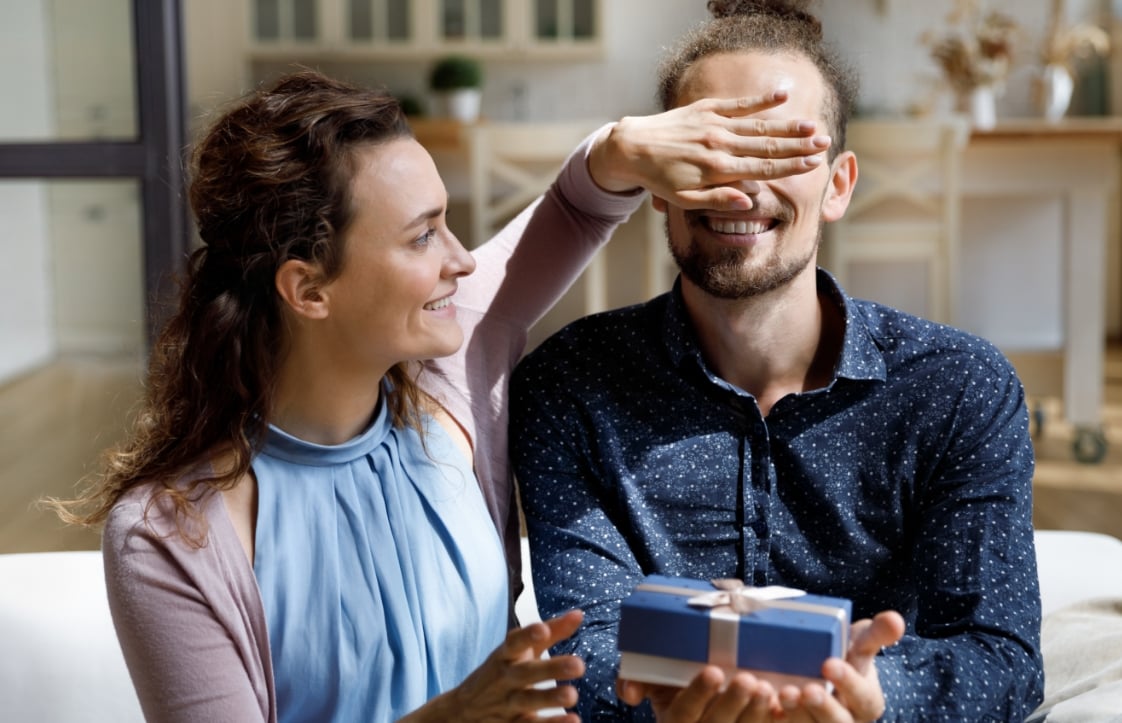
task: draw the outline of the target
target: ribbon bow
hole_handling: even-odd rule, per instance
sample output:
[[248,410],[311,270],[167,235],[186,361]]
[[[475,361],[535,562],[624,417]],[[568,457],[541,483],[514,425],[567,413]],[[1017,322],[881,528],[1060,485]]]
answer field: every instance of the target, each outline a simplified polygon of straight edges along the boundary
[[800,597],[806,595],[805,591],[793,588],[778,586],[755,587],[749,586],[734,577],[710,580],[716,590],[691,597],[687,600],[687,604],[693,607],[713,608],[728,607],[739,615],[749,614],[768,606],[770,601]]

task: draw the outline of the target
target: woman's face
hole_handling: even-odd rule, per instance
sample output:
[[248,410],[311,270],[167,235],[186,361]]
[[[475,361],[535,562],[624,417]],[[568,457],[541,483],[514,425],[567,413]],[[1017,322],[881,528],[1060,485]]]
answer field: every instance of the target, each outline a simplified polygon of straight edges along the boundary
[[352,189],[353,221],[344,233],[344,254],[341,274],[321,288],[329,305],[327,321],[333,352],[369,370],[371,364],[386,368],[403,361],[428,359],[454,353],[464,341],[451,298],[457,289],[457,279],[474,271],[475,262],[446,225],[447,193],[428,151],[410,137],[357,149]]

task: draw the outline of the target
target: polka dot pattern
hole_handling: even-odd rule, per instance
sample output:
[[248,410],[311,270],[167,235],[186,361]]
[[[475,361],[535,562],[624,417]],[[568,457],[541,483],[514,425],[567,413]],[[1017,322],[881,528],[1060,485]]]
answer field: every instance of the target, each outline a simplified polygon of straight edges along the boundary
[[1043,682],[1039,648],[1040,606],[1031,520],[1032,447],[1022,386],[1004,355],[984,339],[845,295],[827,273],[819,271],[819,285],[846,315],[846,335],[833,382],[826,388],[785,397],[763,418],[752,396],[716,377],[703,360],[677,290],[640,305],[580,319],[547,341],[521,362],[512,379],[511,453],[529,528],[536,595],[544,617],[578,606],[586,611],[586,624],[556,650],[584,656],[589,670],[580,684],[582,720],[654,720],[648,705],[632,709],[615,701],[616,642],[619,603],[647,573],[700,578],[737,577],[757,585],[779,584],[852,599],[856,619],[894,608],[907,620],[906,637],[876,660],[889,708],[884,720],[1022,720],[1042,700]]

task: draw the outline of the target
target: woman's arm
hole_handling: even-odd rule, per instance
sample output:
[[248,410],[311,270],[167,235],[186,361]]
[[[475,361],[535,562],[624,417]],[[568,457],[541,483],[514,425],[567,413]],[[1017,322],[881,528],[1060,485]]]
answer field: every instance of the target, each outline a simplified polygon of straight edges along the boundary
[[[224,720],[275,722],[269,653],[263,613],[252,591],[252,572],[235,537],[232,548],[211,537],[206,548],[192,548],[172,530],[154,530],[144,522],[145,499],[133,499],[118,504],[107,522],[102,542],[109,604],[120,644],[146,719],[164,722],[195,723]],[[150,511],[159,528],[159,507]]]

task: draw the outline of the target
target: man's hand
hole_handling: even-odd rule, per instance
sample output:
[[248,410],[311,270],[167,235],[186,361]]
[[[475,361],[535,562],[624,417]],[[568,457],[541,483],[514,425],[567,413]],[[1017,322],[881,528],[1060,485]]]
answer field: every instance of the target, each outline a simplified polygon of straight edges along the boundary
[[875,658],[881,648],[895,644],[903,635],[905,628],[903,618],[893,610],[878,613],[874,618],[856,622],[852,627],[852,642],[845,660],[831,658],[823,664],[823,677],[834,685],[834,694],[830,696],[822,685],[809,684],[802,687],[786,686],[779,691],[779,699],[783,712],[783,719],[788,723],[850,723],[876,720],[884,714],[886,704],[876,671]]
[[875,658],[881,649],[894,644],[902,637],[905,627],[902,617],[894,611],[885,611],[870,619],[859,621],[852,626],[852,640],[846,659],[831,658],[823,664],[823,677],[834,685],[834,695],[829,694],[821,684],[811,683],[801,687],[787,686],[776,692],[769,683],[746,673],[740,673],[730,679],[724,690],[725,676],[719,668],[712,666],[705,667],[686,688],[659,686],[623,680],[617,681],[617,694],[622,701],[630,705],[637,705],[649,697],[659,723],[756,723],[764,721],[782,721],[788,723],[851,723],[876,720],[884,714],[886,705],[875,667]]
[[719,667],[707,666],[684,688],[653,685],[620,679],[617,683],[617,694],[622,701],[630,705],[637,705],[649,697],[659,723],[761,723],[771,720],[772,711],[778,706],[776,693],[771,685],[747,673],[739,673],[732,677],[724,688],[725,676]]

